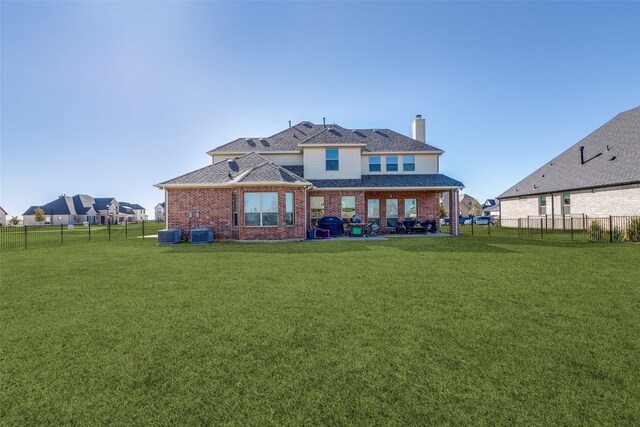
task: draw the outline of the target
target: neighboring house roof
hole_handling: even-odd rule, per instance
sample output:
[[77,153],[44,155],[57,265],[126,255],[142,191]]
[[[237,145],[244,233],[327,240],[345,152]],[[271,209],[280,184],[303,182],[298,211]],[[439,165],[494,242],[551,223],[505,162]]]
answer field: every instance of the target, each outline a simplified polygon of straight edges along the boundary
[[145,210],[145,208],[138,204],[125,202],[120,202],[118,203],[122,206],[123,204],[124,206],[133,210]]
[[8,211],[7,213],[2,207],[0,207],[0,211],[5,215],[8,215]]
[[83,194],[79,194],[72,197],[74,206],[75,214],[85,215],[92,210],[95,200],[93,197]]
[[361,179],[336,179],[332,180],[320,179],[310,179],[311,183],[318,188],[415,188],[419,187],[438,188],[464,187],[463,183],[441,174],[416,174],[414,175],[363,175]]
[[101,210],[107,210],[109,206],[113,204],[116,200],[115,198],[95,198],[95,201],[94,208],[96,211]]
[[161,202],[163,203],[158,203],[155,208],[158,209],[158,207],[161,207],[163,210],[165,207],[165,202]]
[[493,205],[491,205],[483,207],[483,212],[489,212],[498,211],[500,208],[501,207],[497,204]]
[[278,165],[253,152],[234,158],[220,161],[208,166],[164,182],[155,185],[158,187],[188,185],[216,185],[221,186],[243,184],[279,183],[286,184],[308,184],[308,181]]
[[487,199],[483,205],[482,204],[483,208],[487,207],[494,206],[497,204],[496,199]]
[[35,215],[35,210],[39,207],[43,210],[45,214],[62,215],[71,215],[75,214],[75,210],[73,201],[72,197],[68,196],[62,196],[55,200],[48,203],[44,205],[36,206],[32,206],[22,215]]
[[[640,106],[619,114],[589,135],[501,194],[498,198],[507,198],[531,195],[620,185],[640,182]],[[584,163],[581,162],[580,146],[584,146]]]
[[442,153],[439,149],[388,129],[347,129],[337,125],[319,125],[304,121],[269,137],[261,138],[240,138],[209,151],[208,154],[239,153],[257,152],[257,153],[280,152],[286,151],[293,152],[300,152],[299,145],[364,145],[364,152],[410,152],[414,151],[435,152]]

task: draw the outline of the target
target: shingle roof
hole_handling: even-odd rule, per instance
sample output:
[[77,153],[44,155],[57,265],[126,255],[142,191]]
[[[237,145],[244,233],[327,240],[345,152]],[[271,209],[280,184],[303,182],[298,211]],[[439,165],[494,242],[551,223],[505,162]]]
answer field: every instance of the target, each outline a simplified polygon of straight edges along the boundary
[[225,153],[238,153],[255,152],[259,153],[279,151],[287,151],[296,152],[300,151],[299,144],[316,145],[365,144],[364,152],[371,152],[443,151],[439,149],[388,129],[358,129],[350,130],[337,125],[319,125],[308,122],[302,122],[272,136],[264,138],[240,138],[209,151],[208,154]]
[[156,185],[161,188],[168,185],[218,184],[228,184],[228,185],[272,182],[283,183],[309,183],[302,178],[280,166],[275,164],[258,154],[252,152],[232,159],[220,161],[216,163]]
[[138,204],[125,202],[119,202],[120,205],[135,210],[145,210],[145,208]]
[[36,208],[40,207],[46,214],[60,215],[64,215],[75,214],[75,211],[72,197],[68,196],[62,196],[55,200],[48,203],[44,205],[36,206],[32,206],[22,215],[34,215]]
[[96,211],[101,210],[107,210],[109,205],[112,204],[115,200],[116,199],[112,197],[110,198],[95,198],[94,208]]
[[[640,182],[640,106],[619,114],[601,127],[501,194],[498,198],[506,198],[610,186]],[[585,163],[581,165],[580,146],[584,146],[584,155]]]
[[415,188],[419,187],[434,188],[463,188],[464,186],[461,182],[453,179],[442,174],[417,174],[413,175],[363,175],[361,179],[346,179],[324,180],[313,179],[309,180],[316,188]]
[[84,215],[92,208],[95,203],[95,199],[92,197],[85,194],[78,194],[72,197],[74,206],[75,213],[77,214]]

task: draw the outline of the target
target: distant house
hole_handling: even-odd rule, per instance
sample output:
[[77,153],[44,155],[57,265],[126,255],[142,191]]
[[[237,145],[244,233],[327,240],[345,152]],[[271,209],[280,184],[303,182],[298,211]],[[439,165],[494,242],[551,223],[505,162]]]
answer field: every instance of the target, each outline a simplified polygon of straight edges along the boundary
[[7,221],[6,217],[8,214],[1,206],[0,208],[0,226],[5,226],[7,225]]
[[32,206],[23,213],[23,221],[24,225],[37,225],[42,224],[35,221],[35,212],[38,207],[44,211],[45,219],[44,223],[56,225],[80,224],[85,222],[92,223],[117,223],[138,221],[138,218],[146,218],[144,212],[144,208],[136,204],[126,204],[121,208],[121,204],[114,198],[94,198],[85,194],[78,194],[74,196],[62,196],[55,200],[43,205],[36,205]]
[[128,222],[141,222],[147,220],[147,214],[146,216],[145,208],[138,204],[126,202],[119,202],[119,212],[122,216],[122,220],[126,220]]
[[165,220],[165,202],[161,202],[163,203],[158,203],[155,208],[155,220],[160,222]]
[[499,200],[495,199],[487,199],[482,206],[482,214],[485,216],[491,216],[497,218],[499,218],[500,214],[499,204]]
[[539,216],[550,218],[578,217],[629,216],[640,215],[640,106],[618,115],[586,137],[569,148],[511,187],[499,196],[501,217],[506,219]]
[[[459,193],[459,215],[463,217],[470,217],[475,208],[477,212],[476,215],[481,214],[481,206],[479,202],[473,197],[467,194]],[[446,215],[449,216],[449,208],[450,204],[449,197],[449,193],[445,192],[440,194],[440,201],[444,206]]]

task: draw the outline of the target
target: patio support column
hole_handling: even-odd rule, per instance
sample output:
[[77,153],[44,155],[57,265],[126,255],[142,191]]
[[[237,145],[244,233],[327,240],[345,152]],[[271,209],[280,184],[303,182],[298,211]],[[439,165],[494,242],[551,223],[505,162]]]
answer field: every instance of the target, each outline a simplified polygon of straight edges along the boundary
[[459,192],[458,188],[453,190],[449,190],[449,201],[450,225],[450,235],[455,236],[459,236]]

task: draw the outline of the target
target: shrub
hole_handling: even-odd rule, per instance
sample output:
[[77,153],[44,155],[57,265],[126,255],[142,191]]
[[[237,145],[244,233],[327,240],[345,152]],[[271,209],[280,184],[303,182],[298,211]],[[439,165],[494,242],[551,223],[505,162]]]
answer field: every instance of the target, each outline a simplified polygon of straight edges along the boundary
[[627,225],[626,234],[628,241],[635,242],[640,242],[640,217],[636,217],[631,219]]
[[616,226],[615,226],[613,230],[612,240],[616,242],[620,242],[624,240],[624,232],[620,227]]
[[592,221],[589,227],[588,232],[588,240],[591,241],[601,241],[603,237],[603,229],[601,225],[598,221]]

